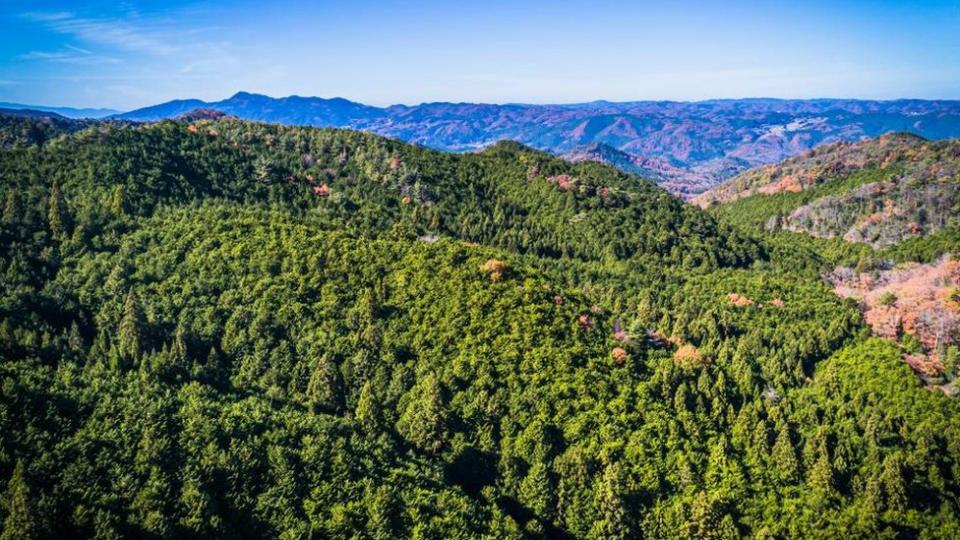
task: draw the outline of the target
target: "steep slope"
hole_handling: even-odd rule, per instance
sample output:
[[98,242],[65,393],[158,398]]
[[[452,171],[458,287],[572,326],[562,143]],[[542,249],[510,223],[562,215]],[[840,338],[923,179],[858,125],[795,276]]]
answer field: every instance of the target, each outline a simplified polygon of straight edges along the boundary
[[719,204],[716,211],[737,223],[770,231],[782,230],[805,233],[821,238],[841,238],[849,242],[867,243],[876,248],[888,247],[908,239],[940,232],[958,225],[957,218],[960,213],[960,140],[931,142],[908,134],[893,134],[854,144],[841,143],[823,147],[776,165],[767,166],[748,172],[694,199],[695,203],[705,207]]
[[956,303],[960,277],[956,260],[960,254],[960,140],[931,142],[910,134],[892,134],[859,143],[825,146],[778,164],[752,170],[694,199],[725,222],[770,233],[781,242],[794,246],[812,243],[826,260],[838,265],[824,275],[839,296],[857,300],[874,335],[900,341],[906,350],[903,357],[924,380],[954,395],[958,389],[952,382],[956,361],[956,346],[960,341],[960,304]]
[[758,193],[773,194],[784,192],[796,192],[836,178],[842,175],[868,168],[879,168],[881,164],[894,158],[923,142],[922,138],[907,133],[894,133],[858,143],[850,144],[842,142],[820,147],[784,161],[747,171],[731,180],[706,192],[691,201],[705,207],[715,203],[726,203]]
[[29,118],[46,118],[58,120],[66,120],[67,117],[54,113],[46,111],[31,109],[0,108],[0,114],[7,116],[15,116]]
[[301,97],[274,98],[241,92],[225,100],[207,103],[194,100],[176,101],[118,115],[129,120],[155,120],[175,117],[192,108],[211,108],[245,119],[301,125],[361,129],[448,151],[475,151],[507,138],[560,155],[593,144],[603,144],[625,153],[656,173],[655,177],[673,192],[692,196],[750,167],[779,161],[819,145],[842,141],[852,142],[894,131],[908,131],[933,139],[960,136],[960,103],[951,101],[763,100],[724,100],[689,103],[675,102],[599,102],[565,105],[433,103],[376,108],[344,100]]
[[943,384],[951,382],[958,360],[955,345],[960,342],[960,261],[944,258],[934,263],[906,263],[893,268],[859,273],[850,268],[838,268],[826,276],[841,297],[857,299],[864,311],[865,318],[875,335],[895,340],[902,339],[909,349],[903,358],[929,383],[936,384],[953,396],[960,392],[956,384]]
[[196,99],[186,99],[184,100],[174,100],[128,112],[115,114],[111,118],[128,120],[133,121],[152,121],[175,118],[194,109],[211,108],[209,103]]
[[855,306],[836,297],[817,275],[815,253],[793,249],[790,261],[775,261],[776,247],[743,235],[647,182],[598,163],[572,164],[514,143],[499,143],[478,154],[446,154],[364,133],[267,125],[204,115],[146,125],[101,125],[0,156],[0,472],[4,535],[52,538],[99,537],[550,538],[895,536],[948,537],[958,529],[959,401],[923,389],[902,363],[895,345],[864,340],[864,324]]

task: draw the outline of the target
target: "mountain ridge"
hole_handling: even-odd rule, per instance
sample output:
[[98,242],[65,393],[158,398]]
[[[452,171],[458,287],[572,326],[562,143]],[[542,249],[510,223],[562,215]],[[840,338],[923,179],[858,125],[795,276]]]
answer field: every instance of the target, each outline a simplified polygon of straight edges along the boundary
[[751,167],[777,162],[822,144],[844,141],[852,142],[894,131],[909,131],[933,140],[960,136],[960,101],[907,99],[888,101],[843,99],[783,100],[760,98],[683,102],[669,101],[591,102],[579,104],[507,104],[432,102],[410,105],[370,106],[341,97],[327,98],[292,96],[277,98],[241,91],[221,101],[176,100],[112,116],[119,119],[149,121],[173,118],[193,108],[214,109],[242,119],[297,125],[365,130],[444,151],[465,152],[478,150],[507,138],[560,156],[599,142],[642,161],[656,160],[669,165],[653,169],[658,181],[674,193],[690,198]]

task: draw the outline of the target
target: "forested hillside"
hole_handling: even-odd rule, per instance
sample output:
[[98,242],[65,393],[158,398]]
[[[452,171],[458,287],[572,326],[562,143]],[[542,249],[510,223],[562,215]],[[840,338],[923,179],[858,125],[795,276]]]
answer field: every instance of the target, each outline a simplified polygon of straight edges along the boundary
[[905,350],[902,358],[928,383],[953,396],[960,392],[956,382],[958,357],[956,346],[960,341],[960,221],[960,140],[930,142],[909,134],[893,134],[860,143],[825,146],[780,164],[753,170],[694,199],[725,223],[769,234],[771,244],[804,247],[818,252],[824,262],[837,266],[823,275],[839,296],[857,300],[874,335],[900,341]]
[[773,232],[781,230],[806,233],[819,238],[840,238],[849,242],[868,244],[875,248],[884,248],[906,240],[957,228],[960,214],[960,140],[951,140],[931,142],[909,134],[892,134],[856,144],[840,144],[822,147],[781,164],[763,167],[744,174],[694,199],[695,203],[705,207],[724,202],[717,209],[728,221]]
[[0,482],[2,538],[142,537],[425,538],[732,538],[869,537],[948,538],[960,536],[960,400],[926,389],[901,359],[902,345],[872,338],[856,303],[837,297],[819,274],[834,261],[816,246],[787,243],[729,224],[641,179],[596,163],[571,164],[512,142],[474,154],[450,155],[359,132],[279,126],[200,116],[143,125],[98,124],[82,131],[0,151]]
[[25,147],[42,144],[48,140],[62,134],[78,131],[92,125],[92,122],[83,120],[73,120],[53,113],[31,110],[16,110],[0,108],[0,150]]

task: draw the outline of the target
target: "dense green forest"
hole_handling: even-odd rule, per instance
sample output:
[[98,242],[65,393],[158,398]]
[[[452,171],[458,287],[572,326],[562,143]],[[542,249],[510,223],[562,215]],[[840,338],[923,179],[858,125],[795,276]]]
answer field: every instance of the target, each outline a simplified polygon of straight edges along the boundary
[[[594,163],[572,164],[507,141],[475,154],[446,154],[363,133],[195,119],[139,125],[101,123],[17,144],[0,151],[0,538],[585,538],[960,538],[960,400],[926,389],[901,359],[900,344],[871,337],[856,303],[838,298],[819,276],[848,251],[842,246],[762,234],[683,202],[640,178]],[[897,246],[901,257],[936,257],[956,244],[947,231]],[[21,134],[26,127],[12,121],[2,129]]]

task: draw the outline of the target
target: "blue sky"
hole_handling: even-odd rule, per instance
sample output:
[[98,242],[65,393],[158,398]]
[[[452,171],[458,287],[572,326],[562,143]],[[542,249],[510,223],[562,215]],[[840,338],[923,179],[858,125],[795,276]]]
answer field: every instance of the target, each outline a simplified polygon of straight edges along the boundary
[[619,101],[645,99],[691,100],[742,97],[849,97],[887,99],[904,97],[960,99],[960,1],[807,1],[647,2],[483,1],[376,2],[359,0],[328,2],[275,1],[51,2],[5,0],[0,15],[0,100],[34,104],[128,109],[177,98],[222,99],[240,90],[274,95],[340,96],[375,105],[445,101],[560,103],[603,99]]

